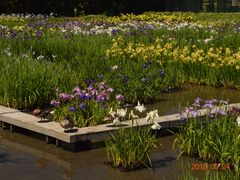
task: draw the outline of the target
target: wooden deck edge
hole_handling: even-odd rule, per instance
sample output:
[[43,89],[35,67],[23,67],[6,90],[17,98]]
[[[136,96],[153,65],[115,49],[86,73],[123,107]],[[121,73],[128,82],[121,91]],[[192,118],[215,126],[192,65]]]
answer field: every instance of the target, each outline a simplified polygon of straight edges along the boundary
[[[70,143],[75,143],[81,141],[86,141],[91,140],[96,141],[100,141],[104,140],[108,137],[110,132],[114,132],[121,127],[115,127],[111,124],[104,124],[91,127],[77,128],[77,132],[65,133],[63,129],[58,122],[53,121],[45,123],[39,123],[40,119],[32,115],[21,112],[21,111],[10,108],[4,106],[0,106],[0,121],[3,122],[26,129],[48,136],[52,137],[65,142]],[[161,116],[154,119],[154,122],[148,122],[144,117],[134,121],[133,126],[143,126],[150,125],[155,122],[159,123],[163,128],[169,128],[178,126],[183,124],[179,114],[173,114],[169,115]],[[132,121],[124,121],[124,128],[128,128],[132,126]],[[240,108],[240,103],[236,103],[225,106],[229,108],[235,106]],[[207,113],[206,109],[200,110],[202,116]]]

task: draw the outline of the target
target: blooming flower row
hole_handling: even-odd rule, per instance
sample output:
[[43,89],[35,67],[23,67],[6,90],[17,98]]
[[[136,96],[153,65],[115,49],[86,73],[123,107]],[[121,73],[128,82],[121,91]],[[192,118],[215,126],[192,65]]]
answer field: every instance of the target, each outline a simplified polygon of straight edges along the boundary
[[[114,107],[117,102],[121,105],[124,100],[123,95],[119,94],[115,95],[115,100],[113,99],[114,93],[113,95],[114,89],[106,86],[105,82],[95,83],[90,83],[86,81],[88,86],[85,88],[81,88],[77,86],[73,89],[71,93],[60,92],[59,89],[56,90],[57,98],[52,100],[50,103],[55,109],[54,113],[55,119],[57,121],[67,117],[72,119],[75,121],[75,125],[81,127],[103,123],[104,116],[106,116],[107,112],[110,108],[110,107]],[[91,120],[93,122],[87,122]]]
[[[187,64],[196,63],[209,66],[214,68],[225,67],[231,67],[237,70],[240,69],[240,51],[229,48],[217,47],[216,48],[212,47],[206,50],[198,48],[194,45],[190,46],[185,46],[181,48],[177,45],[175,39],[170,40],[166,43],[162,43],[162,39],[156,39],[154,43],[150,44],[146,44],[140,43],[134,44],[130,42],[126,46],[122,36],[112,40],[112,47],[106,51],[106,58],[114,58],[119,57],[127,59],[137,59],[135,58],[142,59],[148,61],[152,59],[158,59],[158,63],[162,64],[166,61],[171,62],[181,62]],[[143,64],[143,68],[147,68],[150,65],[146,63]]]
[[[184,109],[180,114],[181,119],[183,120],[190,117],[193,118],[195,118],[199,116],[206,115],[210,117],[213,117],[217,115],[226,115],[228,111],[228,109],[224,106],[227,105],[228,105],[228,101],[222,100],[213,99],[209,100],[204,100],[204,102],[201,98],[197,97],[192,105],[184,108]],[[201,109],[207,109],[206,114],[201,114]]]
[[[48,16],[28,14],[29,15],[14,15],[16,14],[8,15],[0,15],[0,23],[8,21],[16,22],[20,22],[20,24],[10,28],[0,29],[1,34],[7,37],[13,37],[13,33],[17,35],[21,34],[26,36],[26,34],[30,34],[32,36],[43,36],[44,34],[56,32],[57,33],[61,33],[65,35],[72,34],[83,34],[90,35],[106,34],[113,35],[121,33],[133,34],[137,32],[144,33],[148,33],[148,31],[153,31],[162,29],[170,31],[176,31],[184,29],[193,29],[197,31],[204,31],[214,33],[220,32],[223,28],[217,23],[214,24],[207,20],[207,24],[204,20],[202,22],[194,20],[191,16],[186,15],[185,18],[183,15],[179,16],[178,14],[170,15],[160,13],[158,14],[147,14],[137,16],[135,15],[124,15],[117,17],[113,17],[107,18],[100,20],[95,20],[87,21],[82,19],[60,23],[50,21],[48,17],[53,17],[52,15]],[[240,29],[239,25],[233,23],[232,31],[237,33]],[[213,39],[210,37],[205,40],[207,43]]]

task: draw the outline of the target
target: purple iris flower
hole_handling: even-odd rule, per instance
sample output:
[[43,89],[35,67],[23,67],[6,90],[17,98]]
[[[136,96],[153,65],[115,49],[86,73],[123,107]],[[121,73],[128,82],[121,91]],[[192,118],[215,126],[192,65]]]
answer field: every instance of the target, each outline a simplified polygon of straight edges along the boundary
[[88,93],[85,94],[85,99],[91,100],[92,99],[92,95]]
[[200,104],[201,99],[199,98],[201,97],[198,97],[194,100],[195,104]]
[[213,99],[212,98],[211,103],[215,103],[219,101],[217,99]]
[[111,87],[107,89],[107,92],[112,93],[114,91],[113,88],[111,88]]
[[101,93],[102,96],[107,97],[107,91],[105,90],[104,89]]
[[206,108],[213,109],[215,106],[214,105],[210,103],[207,103],[203,105],[202,108]]
[[191,111],[190,113],[193,118],[194,116],[194,118],[198,116],[199,112],[198,110],[194,111]]
[[190,113],[188,112],[193,111],[193,107],[185,107],[184,112],[186,113]]
[[226,112],[223,110],[218,110],[217,113],[222,115],[226,115]]
[[144,69],[148,68],[149,65],[145,63],[142,65],[143,70]]
[[185,118],[182,112],[180,114],[180,119],[182,120],[186,119]]
[[75,107],[71,107],[67,109],[70,111],[73,112],[77,109]]
[[72,95],[70,95],[66,93],[60,93],[59,95],[60,99],[64,100],[62,101],[67,101],[72,99],[73,98]]
[[105,99],[105,97],[101,95],[98,95],[96,100],[98,100],[96,101],[100,103],[103,102]]
[[201,100],[198,96],[194,101],[195,102],[191,105],[195,107],[200,107],[201,105],[200,104]]
[[240,115],[240,108],[237,107],[233,107],[230,109],[230,113],[233,114]]
[[98,95],[98,91],[95,89],[93,89],[89,92],[93,95]]
[[91,91],[93,88],[92,84],[91,86],[90,84],[87,89],[89,91]]
[[82,91],[78,86],[74,88],[73,91],[75,93],[78,95],[82,93]]
[[86,99],[86,95],[83,93],[82,93],[78,95],[79,99],[85,100]]
[[116,97],[116,99],[119,103],[120,102],[124,101],[124,96],[120,94],[119,93]]
[[86,105],[84,104],[80,104],[79,107],[81,109],[85,109],[86,107]]
[[206,100],[205,103],[206,104],[212,104],[218,102],[218,100],[214,99],[210,100]]
[[187,107],[185,107],[184,112],[188,114],[190,111],[191,110]]
[[222,104],[227,105],[228,103],[228,101],[224,100],[222,100],[218,101]]
[[17,32],[15,31],[14,31],[10,33],[10,38],[12,39],[16,37],[17,36]]
[[108,107],[106,105],[102,105],[101,107],[102,109],[106,109]]
[[159,73],[160,77],[164,77],[165,76],[165,72],[163,70],[159,70]]
[[51,100],[50,104],[53,106],[55,106],[55,107],[60,105],[60,102],[55,100]]
[[128,78],[126,76],[123,80],[122,78],[122,82],[125,86],[127,84],[128,80]]
[[42,36],[43,32],[39,30],[38,29],[35,33],[36,36],[38,37]]
[[113,29],[111,32],[112,35],[116,35],[119,31],[118,29]]
[[96,79],[92,79],[91,82],[93,84],[97,82],[97,80]]
[[105,88],[105,84],[106,83],[102,82],[98,84],[99,88],[99,89],[104,90]]

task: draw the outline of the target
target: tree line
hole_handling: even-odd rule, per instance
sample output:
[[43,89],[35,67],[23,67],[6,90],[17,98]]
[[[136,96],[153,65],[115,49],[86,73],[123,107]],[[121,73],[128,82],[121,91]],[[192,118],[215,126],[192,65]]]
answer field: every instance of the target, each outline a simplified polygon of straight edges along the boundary
[[75,16],[83,14],[99,14],[114,15],[118,15],[121,13],[133,13],[137,14],[141,13],[145,11],[163,11],[165,6],[165,0],[107,0],[0,0],[0,13],[6,13],[4,14],[15,13],[26,13],[43,14],[47,14],[54,13],[60,16]]

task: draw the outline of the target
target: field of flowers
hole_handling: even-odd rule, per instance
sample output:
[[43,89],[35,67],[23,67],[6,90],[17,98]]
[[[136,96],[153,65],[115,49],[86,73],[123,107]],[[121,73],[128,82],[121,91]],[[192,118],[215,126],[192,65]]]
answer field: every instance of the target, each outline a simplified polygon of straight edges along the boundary
[[128,14],[115,17],[107,17],[102,15],[94,16],[87,16],[76,18],[58,18],[50,16],[32,15],[0,15],[0,22],[0,74],[0,104],[20,109],[31,108],[48,104],[52,99],[56,99],[56,87],[67,93],[71,93],[72,88],[78,86],[84,89],[91,85],[103,82],[113,89],[114,96],[122,94],[126,103],[135,103],[139,100],[143,102],[151,102],[157,100],[159,92],[175,90],[182,87],[185,82],[240,88],[240,53],[239,49],[240,45],[240,14],[236,13],[213,14],[209,13],[196,14],[192,13],[145,13],[141,15]]
[[[0,15],[0,104],[19,109],[31,109],[49,107],[54,107],[54,121],[72,120],[74,125],[79,127],[92,126],[105,123],[106,118],[116,125],[121,125],[121,121],[127,114],[131,120],[138,118],[133,112],[127,113],[127,108],[123,109],[123,105],[137,104],[135,109],[143,113],[146,109],[142,103],[150,103],[158,100],[160,92],[167,92],[181,89],[185,82],[191,83],[231,87],[240,89],[240,13],[202,13],[198,14],[190,13],[149,13],[139,15],[128,14],[115,17],[107,17],[102,15],[73,18],[59,18],[50,16],[32,15]],[[239,174],[239,109],[235,112],[217,111],[214,117],[208,117],[203,124],[198,124],[198,111],[200,107],[212,110],[215,105],[213,99],[202,106],[200,99],[196,99],[192,107],[186,108],[184,113],[193,115],[186,127],[181,128],[175,142],[179,147],[181,154],[193,155],[208,162],[227,163]],[[151,151],[156,145],[156,140],[150,129],[133,130],[127,131],[120,129],[118,134],[106,142],[108,156],[114,166],[128,168],[151,165],[150,156]],[[158,116],[158,110],[147,112],[147,119],[153,119]],[[159,129],[160,125],[154,124],[153,129]]]

